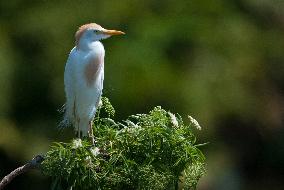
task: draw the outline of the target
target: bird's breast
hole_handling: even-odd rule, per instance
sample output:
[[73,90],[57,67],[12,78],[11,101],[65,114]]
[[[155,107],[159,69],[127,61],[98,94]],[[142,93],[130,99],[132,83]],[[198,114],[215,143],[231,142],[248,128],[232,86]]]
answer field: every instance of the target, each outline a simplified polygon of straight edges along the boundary
[[90,87],[92,87],[94,85],[95,81],[100,73],[100,69],[101,70],[104,63],[104,58],[102,54],[97,54],[96,56],[92,56],[87,62],[84,69],[84,74],[87,86]]

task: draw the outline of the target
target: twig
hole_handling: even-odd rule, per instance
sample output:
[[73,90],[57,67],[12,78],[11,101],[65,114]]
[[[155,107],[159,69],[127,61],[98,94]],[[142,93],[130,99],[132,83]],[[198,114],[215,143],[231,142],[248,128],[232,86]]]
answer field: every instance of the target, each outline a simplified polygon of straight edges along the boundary
[[32,169],[34,169],[38,168],[41,163],[44,159],[44,157],[40,155],[38,155],[34,157],[34,158],[24,165],[14,170],[9,174],[2,179],[0,183],[0,190],[1,190],[8,184],[17,176],[26,172]]

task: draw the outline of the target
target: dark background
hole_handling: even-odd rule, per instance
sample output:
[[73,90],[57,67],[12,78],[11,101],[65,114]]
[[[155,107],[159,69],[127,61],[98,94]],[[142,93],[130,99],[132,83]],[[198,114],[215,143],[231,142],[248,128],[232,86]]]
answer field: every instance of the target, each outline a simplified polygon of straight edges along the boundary
[[[153,106],[160,105],[166,109],[184,116],[191,115],[197,119],[202,127],[201,131],[196,133],[200,142],[211,142],[202,148],[207,158],[207,174],[200,180],[198,190],[249,190],[284,189],[284,129],[283,125],[284,105],[284,0],[165,0],[161,1],[147,0],[124,0],[84,1],[68,0],[64,1],[46,0],[12,0],[0,2],[0,176],[2,177],[37,154],[46,152],[53,141],[68,141],[75,136],[71,129],[60,131],[56,128],[62,117],[57,110],[65,103],[64,92],[63,75],[65,63],[69,52],[74,45],[74,34],[80,25],[91,22],[96,22],[106,28],[124,30],[127,35],[119,36],[103,41],[106,50],[105,67],[105,84],[104,95],[110,98],[117,112],[116,119],[124,119],[130,114],[148,112]],[[23,175],[14,180],[6,189],[50,189],[50,180],[43,177],[39,172],[35,171]]]

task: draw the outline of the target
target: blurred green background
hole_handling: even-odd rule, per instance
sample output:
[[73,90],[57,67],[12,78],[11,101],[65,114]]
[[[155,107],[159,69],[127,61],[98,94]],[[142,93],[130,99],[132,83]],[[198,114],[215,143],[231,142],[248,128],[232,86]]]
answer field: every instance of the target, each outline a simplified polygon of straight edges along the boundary
[[[0,2],[0,158],[0,172],[1,178],[13,169],[40,153],[46,153],[52,141],[67,141],[75,136],[71,129],[57,130],[62,115],[57,111],[65,102],[63,78],[64,67],[69,52],[74,45],[74,34],[80,25],[91,22],[96,22],[106,28],[123,30],[128,35],[116,37],[103,41],[106,49],[104,95],[110,98],[117,112],[116,119],[124,119],[130,114],[148,112],[152,107],[159,105],[183,116],[191,115],[198,120],[203,129],[197,133],[200,142],[211,142],[202,149],[207,157],[207,174],[200,180],[198,190],[249,190],[284,189],[284,66],[284,0],[165,0],[161,1],[147,0],[124,0],[84,1],[68,0],[64,1],[46,0],[13,0]],[[49,189],[50,181],[35,171],[16,178],[7,189]]]

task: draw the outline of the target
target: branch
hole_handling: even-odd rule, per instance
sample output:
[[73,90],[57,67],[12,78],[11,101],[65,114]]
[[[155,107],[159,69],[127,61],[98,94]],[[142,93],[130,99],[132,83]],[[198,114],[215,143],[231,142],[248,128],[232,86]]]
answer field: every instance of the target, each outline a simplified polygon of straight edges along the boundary
[[43,162],[44,158],[43,156],[39,155],[38,155],[34,157],[34,158],[24,165],[14,170],[9,174],[2,179],[0,183],[0,190],[1,190],[8,184],[17,176],[26,172],[32,169],[34,169],[38,168],[41,163]]

